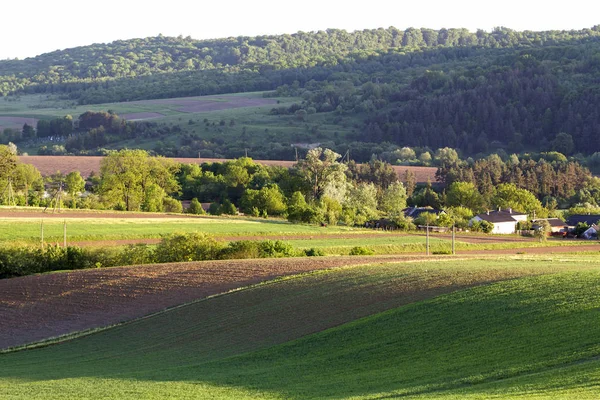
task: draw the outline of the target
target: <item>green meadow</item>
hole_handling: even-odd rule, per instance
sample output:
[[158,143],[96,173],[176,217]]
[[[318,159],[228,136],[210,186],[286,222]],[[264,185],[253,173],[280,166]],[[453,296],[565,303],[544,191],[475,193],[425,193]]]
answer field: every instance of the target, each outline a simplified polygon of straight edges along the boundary
[[21,241],[35,243],[39,243],[43,223],[44,239],[49,242],[58,241],[62,243],[65,220],[67,227],[67,235],[69,241],[84,241],[159,238],[163,235],[176,232],[202,232],[217,236],[252,236],[301,235],[315,235],[365,232],[365,230],[359,230],[340,226],[323,228],[313,225],[292,224],[285,221],[237,218],[202,217],[190,218],[96,218],[70,218],[66,219],[54,218],[17,218],[5,218],[0,220],[0,241],[4,242],[13,241]]
[[190,304],[55,345],[0,354],[0,391],[3,399],[158,399],[237,398],[274,399],[355,398],[359,399],[406,398],[521,398],[526,399],[597,398],[600,391],[600,272],[598,256],[570,255],[562,257],[523,257],[378,264],[329,270],[274,281]]

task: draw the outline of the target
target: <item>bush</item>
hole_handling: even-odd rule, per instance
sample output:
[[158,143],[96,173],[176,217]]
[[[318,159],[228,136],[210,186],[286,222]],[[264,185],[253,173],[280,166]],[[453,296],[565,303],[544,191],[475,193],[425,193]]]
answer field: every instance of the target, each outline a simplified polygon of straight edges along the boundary
[[349,255],[353,255],[351,256],[358,255],[373,255],[374,253],[374,251],[367,247],[357,246],[355,247],[354,247],[350,250]]
[[325,256],[325,254],[323,250],[321,249],[312,248],[304,250],[304,255],[309,257],[316,256]]
[[151,247],[145,244],[140,243],[140,244],[131,245],[127,246],[124,250],[120,252],[116,258],[116,265],[126,266],[127,265],[136,265],[154,263],[154,256],[153,251]]
[[163,199],[163,208],[164,212],[177,213],[182,213],[183,211],[182,205],[180,201],[170,197],[167,197]]
[[203,233],[189,233],[185,234],[177,233],[164,237],[156,247],[154,254],[154,258],[156,262],[181,262],[194,261],[211,260],[216,259],[221,249],[219,243],[211,237]]
[[278,240],[274,241],[270,240],[266,240],[259,243],[260,258],[272,258],[293,257],[297,255],[296,251],[291,244]]
[[473,222],[472,226],[472,230],[478,232],[490,233],[492,232],[494,227],[493,223],[488,222],[488,221],[483,220],[481,221],[477,221]]
[[234,204],[229,200],[227,199],[222,203],[221,207],[221,211],[223,214],[230,215],[238,215],[238,211]]
[[244,240],[242,241],[235,241],[231,242],[224,248],[220,251],[219,255],[219,259],[239,259],[260,258],[261,255],[259,247],[259,243],[255,241]]
[[190,203],[190,205],[187,211],[188,213],[198,215],[202,215],[206,214],[201,204],[197,198],[193,198]]
[[214,203],[211,203],[208,209],[208,213],[212,215],[221,215],[222,213],[222,209],[220,204],[216,203],[212,202]]

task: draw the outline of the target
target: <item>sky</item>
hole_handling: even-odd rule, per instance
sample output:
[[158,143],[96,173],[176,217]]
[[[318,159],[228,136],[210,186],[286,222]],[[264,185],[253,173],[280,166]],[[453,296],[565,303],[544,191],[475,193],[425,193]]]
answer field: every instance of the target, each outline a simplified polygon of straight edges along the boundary
[[104,0],[91,2],[78,0],[24,0],[8,2],[2,5],[0,59],[25,58],[56,50],[123,39],[139,38],[161,34],[165,36],[190,36],[195,39],[203,39],[315,31],[336,28],[350,31],[393,26],[400,29],[413,28],[466,28],[471,31],[479,29],[490,31],[495,27],[502,26],[517,30],[561,30],[590,28],[600,23],[600,2],[596,0],[547,1],[531,0],[478,1],[474,0],[369,0],[365,1],[353,0],[303,0],[299,1],[241,0],[164,0],[160,1]]

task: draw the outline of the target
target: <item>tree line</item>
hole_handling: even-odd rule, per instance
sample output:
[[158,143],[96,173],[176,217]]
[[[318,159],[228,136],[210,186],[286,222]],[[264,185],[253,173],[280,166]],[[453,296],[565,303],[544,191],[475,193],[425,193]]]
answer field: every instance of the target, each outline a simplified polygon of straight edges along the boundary
[[[578,212],[597,212],[600,205],[600,179],[593,177],[588,170],[575,162],[559,158],[554,161],[522,159],[513,154],[506,162],[496,155],[476,161],[458,159],[455,152],[446,151],[439,154],[444,160],[437,173],[438,182],[418,185],[414,175],[408,172],[399,178],[389,163],[374,159],[364,164],[342,163],[340,155],[329,149],[317,148],[311,150],[292,168],[265,166],[256,163],[248,157],[220,163],[180,164],[163,157],[153,157],[143,150],[123,150],[110,152],[102,161],[99,173],[85,179],[76,171],[65,176],[59,173],[43,179],[35,167],[18,163],[15,148],[0,146],[0,188],[4,189],[1,195],[2,204],[49,206],[62,206],[83,208],[154,212],[184,212],[182,201],[190,202],[185,211],[196,214],[210,213],[214,215],[243,213],[250,216],[285,218],[292,222],[357,226],[364,226],[366,222],[384,219],[392,226],[410,229],[419,224],[466,227],[474,214],[499,207],[510,208],[539,217],[557,214],[558,208],[576,208]],[[446,210],[446,214],[424,214],[414,221],[406,217],[404,210],[408,205]]]

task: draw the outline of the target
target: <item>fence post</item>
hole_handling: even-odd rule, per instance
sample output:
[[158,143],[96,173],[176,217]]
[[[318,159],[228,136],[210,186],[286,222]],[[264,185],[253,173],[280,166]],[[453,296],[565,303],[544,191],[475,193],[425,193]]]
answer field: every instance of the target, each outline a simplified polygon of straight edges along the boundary
[[44,233],[43,218],[41,221],[41,247],[43,251],[44,245]]
[[67,246],[67,228],[66,219],[64,220],[63,229],[63,247],[66,248]]
[[455,255],[455,225],[453,225],[452,228],[452,254]]
[[429,234],[429,225],[427,225],[426,228],[426,255],[429,256],[430,252]]

